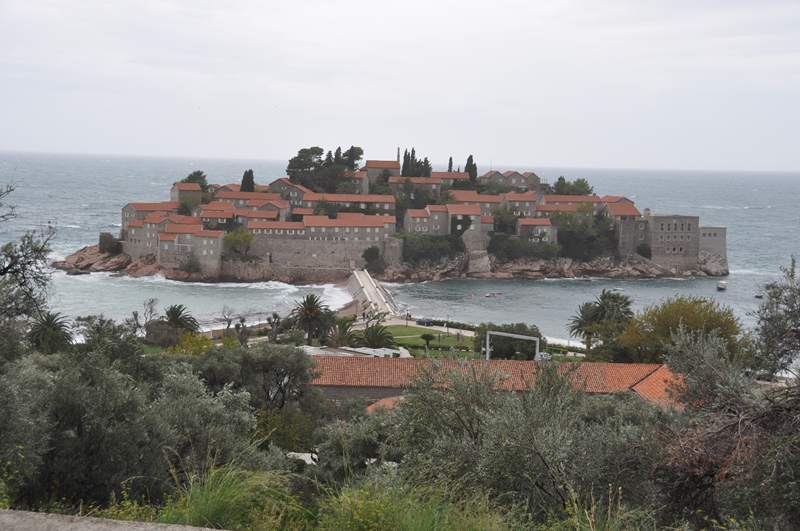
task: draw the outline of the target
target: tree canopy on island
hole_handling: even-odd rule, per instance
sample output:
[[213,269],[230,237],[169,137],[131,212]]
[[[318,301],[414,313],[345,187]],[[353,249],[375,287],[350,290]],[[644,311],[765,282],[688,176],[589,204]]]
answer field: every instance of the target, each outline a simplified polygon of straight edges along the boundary
[[202,191],[206,193],[209,189],[209,185],[207,181],[207,177],[205,173],[201,170],[196,170],[191,173],[185,178],[180,181],[180,183],[195,183],[199,184]]
[[554,186],[553,190],[556,195],[582,195],[586,196],[591,195],[595,192],[586,179],[579,178],[574,181],[567,181],[564,176],[560,176]]
[[403,161],[401,168],[401,176],[408,177],[429,177],[432,170],[432,165],[427,157],[421,160],[417,159],[415,150],[412,146],[411,152],[405,150]]
[[240,192],[255,192],[255,187],[254,174],[252,169],[249,169],[244,172],[241,183],[240,188]]
[[328,151],[326,155],[322,147],[314,146],[307,148],[303,148],[299,150],[297,155],[289,160],[286,170],[287,175],[292,182],[299,184],[319,193],[336,193],[340,188],[347,173],[357,171],[359,162],[363,156],[363,148],[352,146],[343,152],[340,146],[334,152]]

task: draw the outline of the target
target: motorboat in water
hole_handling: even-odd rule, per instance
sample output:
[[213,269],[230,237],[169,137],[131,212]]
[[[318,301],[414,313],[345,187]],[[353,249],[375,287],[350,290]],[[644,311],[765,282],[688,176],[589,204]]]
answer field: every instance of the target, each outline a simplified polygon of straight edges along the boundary
[[718,281],[716,285],[716,290],[719,291],[725,291],[727,288],[727,282],[725,281]]

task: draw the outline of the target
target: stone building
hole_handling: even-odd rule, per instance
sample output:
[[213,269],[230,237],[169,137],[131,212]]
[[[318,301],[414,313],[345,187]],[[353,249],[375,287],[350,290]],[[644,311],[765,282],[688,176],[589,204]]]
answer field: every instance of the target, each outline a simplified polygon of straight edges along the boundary
[[374,184],[379,176],[385,171],[388,171],[390,176],[400,176],[401,172],[401,166],[398,153],[398,161],[376,160],[367,160],[364,166],[359,170],[365,172],[368,180],[370,184]]
[[673,215],[663,215],[651,214],[646,208],[643,218],[647,222],[645,242],[650,246],[652,255],[651,260],[657,264],[670,270],[678,275],[697,270],[700,245],[699,216]]

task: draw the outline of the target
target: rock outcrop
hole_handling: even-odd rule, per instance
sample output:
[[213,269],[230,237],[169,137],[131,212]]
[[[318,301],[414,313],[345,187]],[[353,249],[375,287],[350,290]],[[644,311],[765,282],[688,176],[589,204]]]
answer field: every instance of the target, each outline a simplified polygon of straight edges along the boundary
[[[560,258],[548,260],[529,260],[523,259],[500,263],[492,254],[488,256],[489,268],[476,271],[468,267],[469,257],[465,255],[453,260],[445,261],[435,266],[430,265],[413,267],[389,268],[383,274],[375,276],[380,280],[391,282],[404,282],[435,281],[444,278],[466,278],[511,280],[515,279],[538,280],[548,278],[614,278],[623,279],[668,278],[676,276],[671,271],[640,257],[626,257],[619,260],[609,256],[597,258],[586,263],[567,258]],[[701,273],[698,269],[699,275],[716,273]],[[718,271],[717,275],[727,274]]]
[[710,253],[706,251],[700,251],[698,261],[698,268],[705,274],[711,276],[725,276],[729,274],[729,268],[727,260],[719,255]]
[[68,274],[84,274],[88,272],[115,272],[123,270],[131,264],[131,256],[124,254],[119,254],[113,255],[106,253],[100,253],[98,244],[82,248],[62,261],[57,261],[52,264],[55,268],[67,271]]
[[106,253],[100,253],[98,245],[83,247],[64,260],[53,262],[52,266],[57,269],[64,270],[69,275],[88,274],[94,272],[113,272],[119,275],[129,275],[133,277],[140,277],[161,274],[166,278],[172,280],[192,282],[213,282],[217,279],[207,278],[201,274],[185,272],[179,269],[160,266],[152,260],[141,259],[134,261],[126,254],[119,254],[113,255]]

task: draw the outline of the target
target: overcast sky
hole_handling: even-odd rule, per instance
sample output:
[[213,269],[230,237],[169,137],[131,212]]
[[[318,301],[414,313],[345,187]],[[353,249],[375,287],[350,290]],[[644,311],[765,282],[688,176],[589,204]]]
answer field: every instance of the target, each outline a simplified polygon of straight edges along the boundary
[[287,159],[303,147],[362,146],[369,159],[394,159],[398,148],[412,148],[435,163],[445,163],[450,155],[458,166],[472,153],[481,168],[522,169],[549,166],[682,169],[800,170],[800,1],[671,0],[667,1],[615,0],[485,1],[269,0],[0,0],[0,150],[147,155]]

